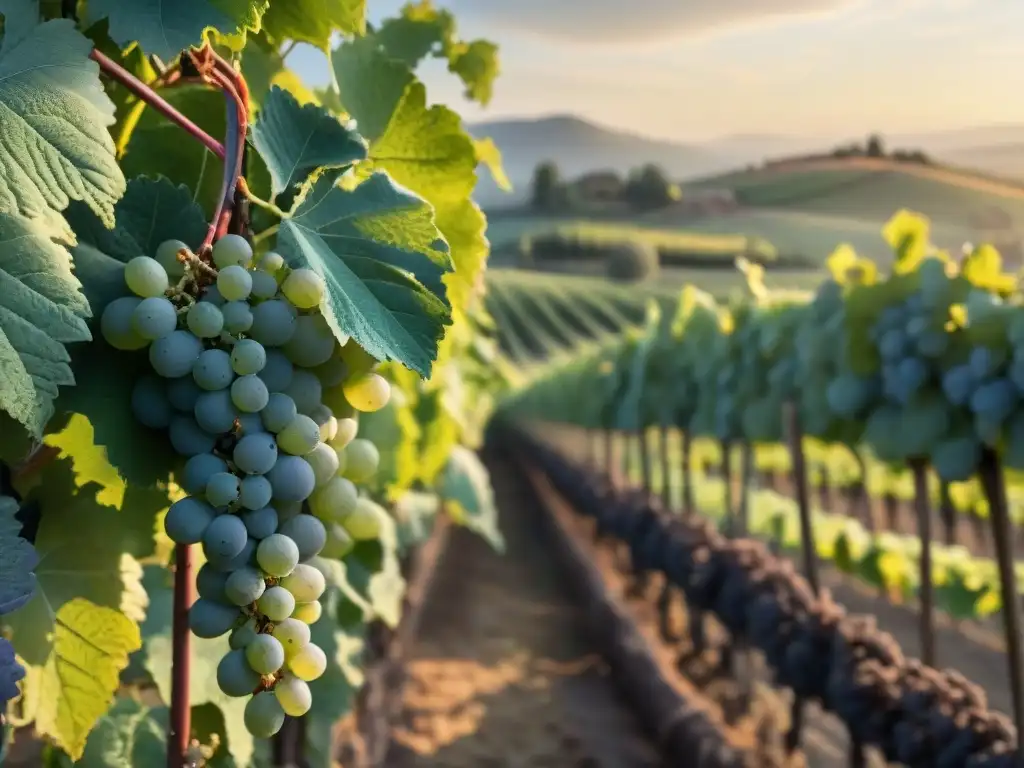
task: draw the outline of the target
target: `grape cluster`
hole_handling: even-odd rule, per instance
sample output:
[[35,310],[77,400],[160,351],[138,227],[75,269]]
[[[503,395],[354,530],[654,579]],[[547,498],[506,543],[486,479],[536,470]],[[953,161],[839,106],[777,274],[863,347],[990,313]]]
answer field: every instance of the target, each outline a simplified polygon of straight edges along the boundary
[[191,253],[183,242],[163,242],[154,257],[138,256],[126,264],[125,281],[133,294],[108,304],[100,320],[103,337],[115,348],[127,351],[147,349],[153,373],[137,380],[130,400],[134,416],[146,427],[167,431],[172,447],[186,459],[179,484],[189,494],[172,504],[165,518],[166,534],[179,545],[201,544],[206,561],[196,575],[198,598],[189,611],[190,630],[201,639],[230,634],[230,650],[216,669],[219,687],[228,696],[249,696],[244,721],[252,735],[266,738],[279,731],[286,715],[301,716],[312,706],[309,683],[322,675],[328,662],[322,649],[310,641],[310,626],[320,618],[326,576],[319,557],[342,558],[357,541],[377,538],[385,512],[356,488],[375,475],[380,457],[374,444],[358,437],[357,413],[381,409],[390,399],[390,384],[373,370],[376,361],[350,339],[337,340],[319,308],[326,292],[323,279],[313,270],[287,267],[280,255],[269,251],[254,264],[253,252],[246,239],[230,234],[213,245],[212,266]]
[[957,766],[1019,768],[1014,749],[1016,734],[1006,717],[989,709],[983,691],[952,669],[936,670],[904,656],[894,638],[878,628],[873,616],[850,616],[824,592],[817,596],[789,561],[775,557],[761,541],[725,538],[709,520],[694,516],[684,517],[665,512],[657,499],[635,491],[616,492],[604,479],[570,463],[545,444],[525,434],[506,430],[498,439],[543,469],[561,495],[581,514],[594,518],[599,530],[629,546],[634,571],[659,571],[684,594],[688,610],[711,611],[728,631],[734,643],[743,643],[761,650],[778,683],[806,699],[812,699],[841,718],[856,743],[877,747],[888,761],[916,768],[953,768]]

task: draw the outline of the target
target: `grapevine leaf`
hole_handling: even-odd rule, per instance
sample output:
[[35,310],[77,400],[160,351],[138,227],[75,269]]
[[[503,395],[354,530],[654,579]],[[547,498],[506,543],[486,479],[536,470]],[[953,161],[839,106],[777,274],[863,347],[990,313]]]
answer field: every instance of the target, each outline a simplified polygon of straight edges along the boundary
[[400,496],[394,503],[393,512],[396,522],[400,551],[404,552],[429,538],[432,526],[440,507],[440,500],[436,494],[417,491],[408,491]]
[[35,568],[38,563],[38,556],[32,545],[20,537],[22,524],[15,516],[20,505],[12,498],[0,495],[0,616],[10,613],[25,605],[33,596],[36,586]]
[[284,58],[276,45],[262,35],[252,37],[242,54],[241,67],[249,90],[250,104],[257,108],[262,105],[272,86],[278,86],[291,93],[302,103],[320,103],[316,94],[305,85],[297,74],[286,66]]
[[[269,0],[178,0],[172,3],[165,0],[90,0],[89,11],[93,18],[108,17],[111,37],[124,48],[136,41],[147,54],[158,56],[169,62],[184,49],[200,45],[208,32],[214,31],[226,36],[244,35],[248,31],[259,31],[261,19],[269,4]],[[221,42],[232,42],[229,38]]]
[[367,148],[361,137],[325,109],[313,104],[301,105],[294,96],[281,88],[273,87],[265,100],[258,119],[252,130],[251,142],[265,162],[270,173],[274,197],[287,192],[289,197],[308,181],[325,169],[343,169],[366,157]]
[[396,186],[384,174],[374,175],[350,191],[335,186],[332,174],[323,175],[312,187],[294,213],[282,221],[276,246],[291,266],[312,268],[326,280],[327,292],[323,312],[336,335],[349,335],[377,360],[396,360],[426,377],[437,354],[437,344],[452,320],[441,278],[451,267],[447,244],[440,237],[433,220],[432,211],[422,200]]
[[451,452],[447,466],[442,476],[439,492],[454,520],[482,537],[498,552],[503,552],[505,548],[504,538],[498,527],[498,514],[489,475],[476,453],[462,446],[455,446]]
[[[191,190],[196,201],[206,208],[212,207],[220,191],[222,162],[203,145],[183,135],[180,128],[168,122],[166,118],[154,109],[148,108],[143,110],[126,146],[122,164],[125,173],[132,177],[141,175],[162,176]],[[224,136],[226,131],[225,100],[219,92],[200,86],[184,86],[168,91],[164,96],[172,105],[212,136]]]
[[474,145],[478,159],[487,169],[496,185],[503,191],[511,192],[513,187],[504,169],[501,151],[491,138],[487,138],[473,140]]
[[[223,715],[227,749],[239,765],[248,765],[254,749],[253,738],[244,727],[243,715],[246,699],[229,697],[219,690],[216,680],[216,668],[220,661],[230,650],[227,635],[212,639],[192,638],[192,654],[190,672],[190,699],[194,711],[199,705],[212,704],[219,708]],[[164,702],[170,702],[172,667],[172,646],[173,586],[170,574],[163,567],[148,565],[144,567],[143,584],[152,604],[142,627],[144,665],[150,674]]]
[[0,169],[0,212],[50,220],[55,235],[68,235],[58,215],[73,199],[85,202],[107,226],[113,224],[113,205],[125,190],[125,182],[114,156],[114,144],[106,129],[114,120],[114,103],[106,96],[98,76],[98,65],[89,58],[92,42],[75,30],[73,21],[60,19],[35,25],[38,11],[34,3],[0,1],[0,12],[5,14],[5,31],[0,49]]
[[397,626],[401,611],[401,604],[405,586],[397,558],[397,531],[393,520],[389,516],[383,520],[383,524],[379,540],[358,542],[353,549],[344,559],[346,581],[359,596],[367,600],[373,615],[392,627]]
[[169,722],[169,712],[166,706],[151,707],[131,698],[120,698],[108,712],[101,717],[88,737],[82,757],[75,765],[81,768],[132,768],[136,766],[154,766],[162,764],[166,759]]
[[152,178],[136,177],[129,182],[124,196],[115,207],[115,221],[113,229],[107,228],[82,205],[74,204],[69,208],[67,216],[80,244],[89,245],[121,262],[126,262],[139,255],[154,255],[159,245],[169,239],[181,240],[193,248],[198,248],[206,234],[207,226],[202,207],[195,202],[189,188],[163,177]]
[[444,106],[427,107],[425,88],[401,63],[390,58],[365,39],[342,44],[332,56],[343,109],[356,120],[361,134],[370,141],[369,162],[360,163],[359,173],[384,170],[400,184],[427,200],[434,208],[438,228],[449,244],[455,271],[446,277],[449,299],[456,311],[466,306],[488,254],[485,219],[471,197],[477,182],[476,167],[481,160],[476,144],[466,132],[458,115]]
[[326,51],[330,44],[332,34],[337,31],[346,36],[364,35],[366,25],[366,0],[278,0],[272,3],[263,19],[263,27],[272,38],[279,41],[289,39],[307,43]]
[[362,632],[338,629],[337,612],[344,596],[333,587],[321,599],[324,605],[324,616],[311,627],[311,642],[323,649],[328,661],[325,673],[309,685],[316,705],[305,717],[306,748],[304,756],[312,768],[331,768],[334,764],[334,735],[336,724],[350,712],[354,704],[356,695],[363,684],[364,676],[361,665],[364,643]]
[[449,71],[458,76],[465,85],[465,97],[486,107],[493,97],[493,85],[500,72],[497,45],[487,40],[475,40],[468,43],[454,43],[448,51]]
[[44,425],[52,414],[59,387],[75,383],[65,344],[89,340],[90,333],[85,320],[90,314],[90,309],[73,272],[69,253],[51,237],[52,233],[40,219],[30,220],[11,212],[0,212],[0,410],[6,411],[35,437],[41,436]]
[[[0,637],[0,713],[5,712],[9,701],[16,698],[21,694],[17,684],[24,679],[26,671],[18,661],[13,648],[5,638]],[[3,734],[0,734],[0,760],[3,756]]]

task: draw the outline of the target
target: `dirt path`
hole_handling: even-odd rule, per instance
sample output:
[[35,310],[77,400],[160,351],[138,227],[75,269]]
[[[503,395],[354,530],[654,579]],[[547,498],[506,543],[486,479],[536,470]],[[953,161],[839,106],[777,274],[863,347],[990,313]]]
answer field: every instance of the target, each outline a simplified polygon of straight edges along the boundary
[[493,479],[509,550],[503,557],[493,552],[478,538],[462,530],[455,532],[438,570],[410,665],[401,726],[395,731],[388,768],[662,768],[663,764],[613,690],[599,657],[587,643],[578,613],[566,595],[550,556],[538,546],[539,536],[523,506],[523,492],[500,467],[495,467]]

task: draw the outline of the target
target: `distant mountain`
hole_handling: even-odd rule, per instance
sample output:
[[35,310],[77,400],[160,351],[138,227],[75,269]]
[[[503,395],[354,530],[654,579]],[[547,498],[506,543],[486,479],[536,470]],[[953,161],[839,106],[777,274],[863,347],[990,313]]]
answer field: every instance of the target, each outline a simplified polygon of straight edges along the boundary
[[515,188],[515,196],[503,195],[487,178],[477,189],[477,199],[484,205],[518,202],[526,196],[533,171],[538,164],[547,160],[556,162],[562,174],[569,178],[597,170],[612,170],[622,173],[646,163],[657,163],[673,177],[685,178],[728,170],[735,162],[735,158],[719,156],[715,151],[699,146],[654,139],[612,128],[608,128],[571,116],[554,116],[545,118],[498,121],[468,126],[469,132],[477,138],[490,137],[501,150],[506,171]]
[[[600,125],[575,116],[559,115],[545,117],[501,120],[467,126],[474,137],[491,137],[502,152],[505,169],[516,190],[512,195],[502,193],[484,173],[475,195],[483,206],[513,205],[527,198],[533,169],[546,159],[556,162],[562,174],[569,178],[593,171],[612,170],[622,173],[646,163],[657,163],[672,177],[681,180],[704,177],[795,154],[817,152],[866,138],[849,136],[833,140],[774,134],[738,134],[695,144],[650,138],[634,132]],[[920,148],[940,160],[956,165],[1002,176],[1024,178],[1024,126],[1003,125],[914,133],[881,134],[888,148]]]

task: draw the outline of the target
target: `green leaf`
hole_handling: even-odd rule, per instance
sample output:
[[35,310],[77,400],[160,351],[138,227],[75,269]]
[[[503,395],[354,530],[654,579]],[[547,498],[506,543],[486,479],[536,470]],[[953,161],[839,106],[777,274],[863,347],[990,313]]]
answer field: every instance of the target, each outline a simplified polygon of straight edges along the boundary
[[194,249],[199,247],[206,233],[207,226],[202,208],[194,200],[188,186],[175,183],[165,177],[135,177],[128,184],[125,194],[115,207],[114,229],[107,228],[81,204],[72,205],[68,210],[67,216],[80,244],[89,245],[123,263],[139,255],[154,255],[159,245],[170,239],[181,240]]
[[[114,105],[104,92],[98,74],[98,65],[89,58],[92,42],[76,31],[71,20],[56,20],[35,25],[36,4],[3,0],[0,11],[5,14],[5,32],[0,49],[0,165],[5,169],[0,187],[0,212],[47,219],[53,230],[47,233],[55,237],[69,234],[58,215],[73,199],[85,202],[107,226],[113,224],[113,205],[125,190],[125,182],[114,156],[114,144],[106,129],[114,120]],[[33,225],[43,233],[41,222]]]
[[448,464],[442,476],[439,491],[454,521],[481,536],[498,552],[505,552],[504,538],[498,526],[498,514],[489,474],[476,453],[462,446],[455,446],[451,452]]
[[263,27],[272,38],[279,41],[289,39],[307,43],[326,51],[329,47],[332,33],[337,32],[347,36],[356,36],[364,34],[366,25],[366,0],[278,0],[272,3],[263,19]]
[[40,437],[44,426],[54,411],[53,402],[58,394],[58,387],[72,385],[75,380],[69,364],[70,357],[65,344],[90,340],[90,333],[85,321],[90,315],[89,305],[80,290],[81,286],[72,271],[70,254],[52,238],[53,232],[40,219],[30,220],[11,212],[0,212],[0,409],[7,412],[33,436]]
[[154,521],[149,515],[102,505],[95,498],[101,487],[91,483],[79,488],[69,459],[58,459],[48,467],[34,496],[42,510],[35,545],[40,557],[37,595],[25,606],[5,618],[15,649],[28,668],[24,689],[24,711],[28,720],[34,719],[37,733],[50,737],[75,760],[82,755],[88,733],[111,704],[130,653],[141,646],[138,624],[145,612],[147,597],[141,585],[141,568],[130,552],[145,549],[145,538],[152,538]]
[[157,55],[169,63],[182,51],[192,46],[199,46],[207,34],[214,31],[226,36],[243,35],[248,31],[259,31],[261,19],[269,4],[269,0],[178,0],[172,3],[165,0],[90,0],[89,13],[91,18],[109,17],[110,36],[124,48],[136,41],[149,55]]
[[[122,166],[128,176],[162,176],[179,185],[184,185],[193,192],[193,198],[204,207],[211,209],[220,191],[222,162],[203,145],[189,136],[154,109],[146,108],[142,113],[126,146]],[[218,92],[202,86],[183,86],[162,94],[170,103],[212,136],[223,137],[226,130],[225,98]]]
[[22,526],[15,516],[19,508],[17,501],[10,497],[0,496],[0,616],[10,613],[25,605],[32,597],[36,588],[36,578],[34,570],[38,562],[38,556],[32,545],[20,536]]
[[378,411],[360,415],[359,434],[370,440],[380,451],[380,464],[373,482],[392,500],[412,486],[417,477],[419,465],[418,449],[421,431],[408,395],[392,381],[392,395],[387,405]]
[[343,559],[346,581],[359,596],[366,600],[373,615],[392,627],[396,627],[400,617],[405,585],[400,569],[397,554],[397,531],[393,519],[386,517],[379,540],[358,542],[352,551]]
[[96,724],[89,736],[81,759],[75,763],[77,768],[131,768],[162,765],[166,761],[169,712],[166,706],[151,707],[131,698],[120,698],[114,705]]
[[351,712],[357,695],[365,680],[361,665],[364,648],[363,625],[356,631],[339,629],[338,609],[342,601],[342,593],[332,587],[321,599],[324,609],[322,618],[311,627],[311,641],[323,650],[328,660],[326,671],[321,677],[310,683],[311,693],[316,704],[304,718],[306,740],[305,759],[312,768],[332,768],[336,765],[333,747],[335,743],[334,734],[338,722]]
[[[274,197],[287,192],[290,199],[303,185],[326,169],[343,169],[366,157],[367,149],[364,141],[324,108],[311,104],[301,105],[289,92],[273,86],[263,105],[259,117],[252,130],[251,142],[266,164],[271,177]],[[283,204],[290,208],[290,201]]]
[[366,39],[342,44],[332,56],[343,109],[356,120],[362,135],[370,141],[369,162],[360,163],[359,173],[384,170],[400,184],[427,200],[435,208],[437,225],[449,245],[455,272],[446,278],[450,303],[457,312],[467,305],[488,254],[485,218],[471,198],[477,182],[476,168],[481,160],[477,146],[466,132],[458,115],[446,107],[438,105],[428,108],[425,88],[402,63],[390,58]]
[[[243,715],[246,699],[229,697],[219,690],[216,680],[216,668],[220,661],[230,650],[227,634],[215,639],[192,638],[192,651],[190,671],[190,694],[193,711],[201,705],[210,704],[217,706],[223,715],[227,749],[239,765],[248,765],[254,750],[253,736],[245,729]],[[173,614],[173,587],[171,575],[165,568],[158,566],[145,566],[143,582],[151,603],[149,612],[142,626],[144,666],[150,674],[164,702],[170,702],[172,663],[171,621]]]
[[385,175],[374,175],[351,191],[336,187],[331,174],[320,177],[291,216],[281,222],[276,246],[291,266],[310,267],[325,279],[328,291],[322,311],[337,336],[352,336],[371,356],[379,360],[396,360],[426,377],[437,354],[437,346],[452,318],[440,277],[451,269],[447,245],[439,236],[430,208],[423,201],[393,184]]
[[484,106],[489,104],[493,96],[493,85],[500,72],[497,45],[487,40],[476,40],[469,43],[457,43],[448,50],[449,64],[449,71],[458,76],[465,84],[465,97]]

